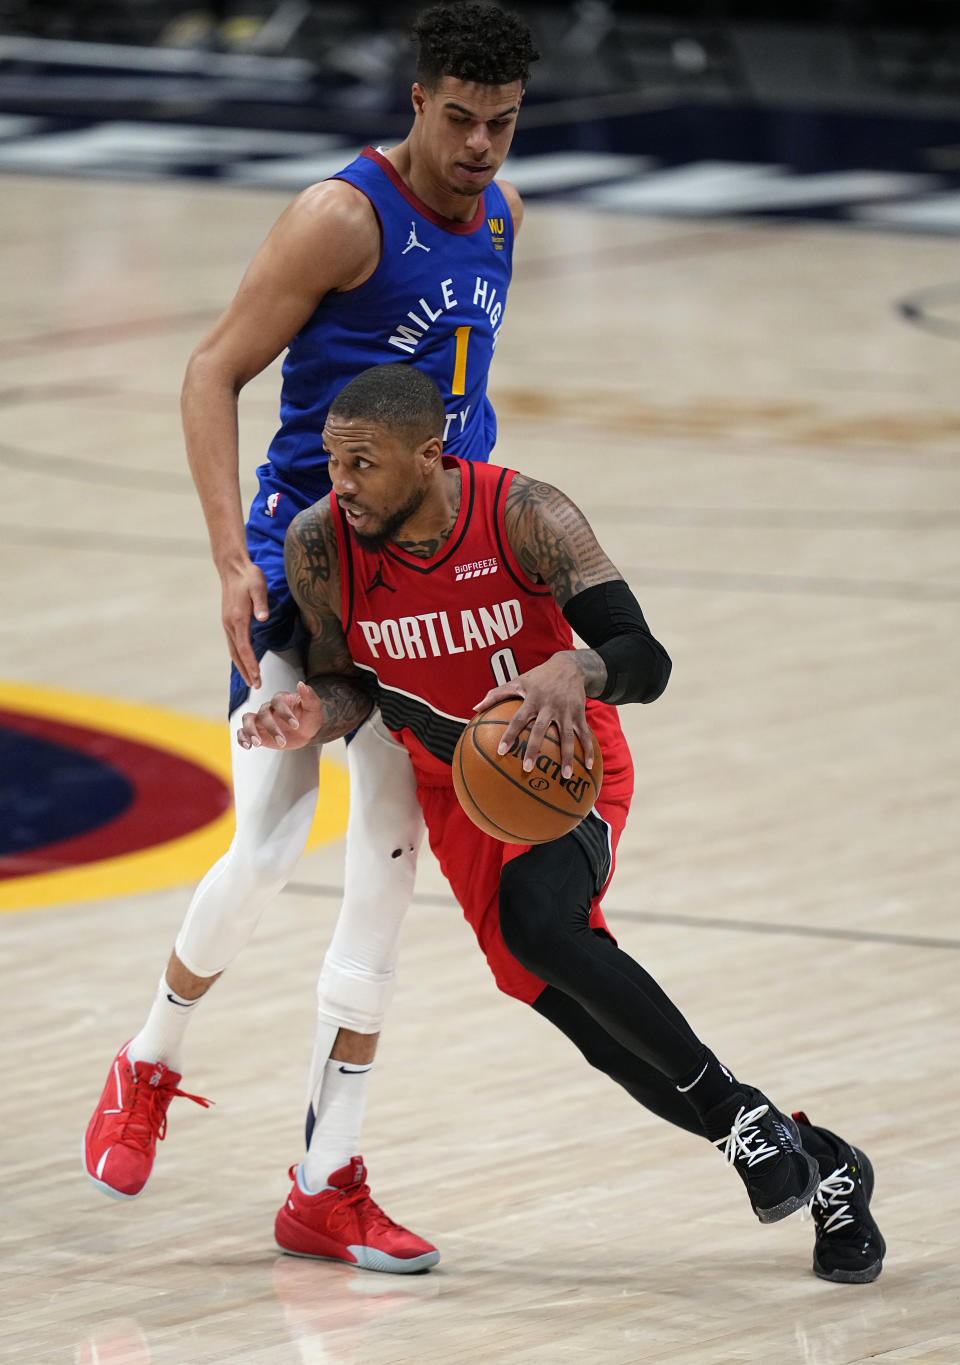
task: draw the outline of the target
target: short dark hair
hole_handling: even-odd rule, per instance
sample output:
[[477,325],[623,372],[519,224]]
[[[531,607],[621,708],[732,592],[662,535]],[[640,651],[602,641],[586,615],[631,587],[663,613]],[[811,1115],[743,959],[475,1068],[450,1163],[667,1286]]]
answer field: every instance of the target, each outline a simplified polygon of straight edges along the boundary
[[422,12],[415,21],[412,34],[419,44],[416,79],[427,88],[434,88],[444,76],[483,85],[505,85],[518,80],[525,86],[529,78],[531,64],[539,58],[529,27],[519,15],[493,4],[458,3],[436,5]]
[[410,363],[400,361],[378,365],[364,370],[347,384],[331,402],[329,412],[340,419],[368,419],[389,430],[402,429],[418,445],[434,437],[443,438],[446,419],[444,401],[438,388],[432,379]]

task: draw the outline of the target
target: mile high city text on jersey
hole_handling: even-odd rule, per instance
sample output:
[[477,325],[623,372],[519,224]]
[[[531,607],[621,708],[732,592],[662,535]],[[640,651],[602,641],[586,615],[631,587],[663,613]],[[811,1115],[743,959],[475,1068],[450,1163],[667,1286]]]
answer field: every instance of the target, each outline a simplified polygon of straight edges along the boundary
[[[425,297],[421,297],[415,307],[404,315],[415,325],[410,327],[404,319],[397,324],[394,334],[389,337],[389,344],[409,354],[414,354],[420,342],[431,326],[445,312],[458,306],[458,300],[453,291],[453,278],[447,278],[439,283],[439,294],[434,301],[437,306],[433,308]],[[495,346],[502,312],[502,301],[497,299],[497,291],[484,277],[476,276],[472,303],[489,317],[493,331]]]

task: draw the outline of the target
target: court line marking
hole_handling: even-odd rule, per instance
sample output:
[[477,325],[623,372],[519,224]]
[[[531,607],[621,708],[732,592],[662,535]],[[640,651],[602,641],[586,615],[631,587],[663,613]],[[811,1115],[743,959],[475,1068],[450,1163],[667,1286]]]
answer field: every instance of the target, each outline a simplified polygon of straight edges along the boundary
[[960,340],[960,317],[956,314],[960,305],[960,284],[952,282],[919,289],[895,302],[895,309],[900,318],[906,323],[933,335],[952,340]]
[[[658,924],[700,929],[704,928],[731,932],[805,937],[809,938],[874,943],[887,946],[935,949],[960,950],[960,938],[908,934],[793,923],[735,919],[632,910],[605,904],[603,909],[614,920]],[[343,886],[289,882],[282,890],[286,893],[338,898],[343,896]],[[415,893],[413,900],[415,904],[440,908],[458,908],[458,904],[452,896],[435,893]]]

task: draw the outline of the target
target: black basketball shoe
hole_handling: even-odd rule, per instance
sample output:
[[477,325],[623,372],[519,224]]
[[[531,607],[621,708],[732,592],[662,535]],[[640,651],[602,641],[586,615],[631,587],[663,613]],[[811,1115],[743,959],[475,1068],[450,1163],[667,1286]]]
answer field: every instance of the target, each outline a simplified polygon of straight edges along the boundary
[[825,1280],[844,1283],[869,1283],[879,1278],[886,1249],[885,1241],[869,1209],[874,1187],[874,1169],[865,1154],[828,1130],[811,1124],[803,1111],[792,1115],[800,1130],[801,1140],[812,1131],[818,1137],[809,1144],[819,1153],[824,1145],[830,1149],[830,1158],[818,1157],[822,1178],[811,1204],[816,1231],[813,1264],[814,1273]]
[[813,1198],[820,1178],[817,1162],[804,1151],[796,1122],[776,1109],[759,1090],[739,1085],[728,1100],[706,1116],[704,1127],[713,1144],[721,1147],[728,1162],[734,1166],[746,1186],[752,1208],[761,1222],[771,1224],[799,1210]]

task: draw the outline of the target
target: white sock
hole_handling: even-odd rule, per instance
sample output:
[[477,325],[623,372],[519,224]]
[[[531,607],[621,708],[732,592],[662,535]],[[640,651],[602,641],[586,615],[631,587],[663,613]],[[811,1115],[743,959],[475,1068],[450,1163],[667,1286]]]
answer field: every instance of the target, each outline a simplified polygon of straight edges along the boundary
[[130,1061],[161,1062],[175,1072],[182,1073],[183,1040],[191,1016],[203,997],[189,1000],[172,992],[164,974],[160,980],[154,1001],[144,1026],[128,1045],[127,1054]]
[[351,1158],[359,1153],[361,1128],[372,1064],[355,1064],[331,1058],[325,1065],[316,1119],[302,1174],[306,1187],[313,1192],[327,1186],[331,1174],[348,1164]]

